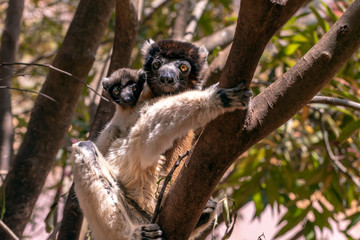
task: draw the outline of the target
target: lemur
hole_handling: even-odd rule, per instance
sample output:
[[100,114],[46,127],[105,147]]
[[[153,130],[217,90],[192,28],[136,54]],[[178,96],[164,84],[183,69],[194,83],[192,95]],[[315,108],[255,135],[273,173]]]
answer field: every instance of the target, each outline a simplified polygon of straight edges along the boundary
[[[135,123],[138,116],[138,106],[147,99],[156,97],[163,94],[172,94],[189,89],[197,88],[203,75],[207,68],[207,57],[208,53],[205,47],[198,48],[190,43],[172,41],[168,40],[160,41],[156,43],[151,40],[144,44],[142,50],[145,60],[144,67],[144,71],[140,70],[120,69],[114,72],[110,77],[103,80],[103,87],[109,94],[117,105],[115,115],[107,126],[96,140],[96,144],[102,154],[105,155],[112,141],[116,138],[120,138],[126,136],[131,126]],[[171,160],[162,165],[163,175],[167,175],[168,167],[177,159],[178,155],[191,147],[191,142],[193,137],[191,132],[187,141],[178,140],[169,155],[167,157]],[[196,227],[194,233],[200,233],[211,224],[216,203],[210,199]],[[147,82],[144,87],[144,91],[140,94],[144,80],[147,74]]]
[[[198,87],[204,74],[207,69],[207,60],[208,52],[204,46],[198,47],[190,43],[170,40],[164,40],[156,42],[150,39],[144,43],[141,52],[145,60],[143,70],[133,70],[126,68],[121,68],[116,71],[108,78],[104,78],[102,82],[104,91],[108,93],[116,104],[116,110],[114,116],[97,138],[96,143],[100,151],[105,155],[112,141],[117,138],[126,136],[130,127],[134,124],[138,116],[137,101],[141,103],[146,100],[164,95],[175,94],[190,89],[194,89]],[[174,154],[178,155],[182,153],[179,149]],[[147,80],[144,87],[145,77]]]
[[108,94],[116,105],[116,110],[111,120],[97,138],[95,142],[100,152],[105,156],[111,144],[115,139],[127,136],[130,129],[136,121],[138,117],[138,105],[149,97],[149,90],[146,89],[143,91],[146,75],[144,71],[125,68],[120,68],[112,73],[109,78],[104,78],[102,81],[103,90],[108,93]]
[[72,156],[74,163],[74,174],[75,190],[81,207],[91,226],[96,239],[130,239],[134,240],[145,239],[162,239],[162,232],[156,224],[149,224],[150,216],[154,209],[154,198],[159,170],[159,157],[165,150],[170,148],[174,141],[191,129],[195,129],[203,126],[221,114],[239,109],[246,109],[250,101],[253,92],[245,88],[245,84],[241,84],[233,88],[219,88],[215,85],[202,91],[198,90],[191,90],[175,95],[162,97],[149,102],[145,102],[140,109],[139,118],[131,129],[128,137],[114,140],[106,159],[92,141],[84,141],[74,144]]

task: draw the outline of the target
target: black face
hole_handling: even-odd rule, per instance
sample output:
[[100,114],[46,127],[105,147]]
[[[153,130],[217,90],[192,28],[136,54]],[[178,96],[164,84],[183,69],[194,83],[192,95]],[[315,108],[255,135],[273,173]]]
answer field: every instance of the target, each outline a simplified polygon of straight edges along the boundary
[[147,72],[147,82],[150,88],[156,96],[167,94],[172,94],[176,93],[181,92],[188,88],[189,77],[191,70],[191,66],[189,62],[185,60],[169,60],[165,58],[155,58],[152,62],[151,66],[151,70]]
[[140,87],[138,83],[128,83],[128,84],[124,86],[117,84],[112,86],[108,91],[111,97],[114,101],[116,103],[122,106],[123,107],[134,107],[139,97],[142,90],[142,86],[141,85]]
[[[126,72],[131,70],[125,69],[128,71],[119,71],[123,69],[121,69],[111,75],[109,79],[104,79],[102,83],[103,84],[103,88],[107,91],[114,102],[125,108],[131,107],[135,106],[138,100],[143,89],[143,85],[145,80],[143,74],[138,74],[138,72]],[[134,69],[130,71],[135,71]]]

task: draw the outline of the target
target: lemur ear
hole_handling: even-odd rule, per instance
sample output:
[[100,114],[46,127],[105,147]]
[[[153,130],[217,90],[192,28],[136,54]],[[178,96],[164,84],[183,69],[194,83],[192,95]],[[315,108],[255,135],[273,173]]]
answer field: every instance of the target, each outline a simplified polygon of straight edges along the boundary
[[105,77],[105,78],[102,79],[102,85],[104,90],[107,91],[108,91],[111,86],[110,79]]
[[205,63],[203,62],[207,61],[207,58],[209,53],[205,46],[203,45],[202,44],[199,48],[199,58],[200,62]]
[[149,52],[152,46],[152,44],[153,44],[156,42],[151,39],[150,39],[146,41],[145,41],[141,49],[141,54],[145,57]]
[[138,73],[139,79],[138,81],[142,83],[144,83],[146,81],[147,77],[147,76],[146,72],[142,69],[140,69]]

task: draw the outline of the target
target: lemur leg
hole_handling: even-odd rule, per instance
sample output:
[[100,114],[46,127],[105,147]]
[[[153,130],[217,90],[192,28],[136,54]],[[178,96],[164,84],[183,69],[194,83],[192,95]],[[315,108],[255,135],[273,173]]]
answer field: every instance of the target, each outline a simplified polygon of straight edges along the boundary
[[[108,164],[94,144],[90,141],[83,141],[73,145],[73,150],[72,157],[74,164],[74,173],[75,191],[82,209],[86,218],[87,218],[96,239],[131,239],[135,240],[142,239],[161,239],[161,231],[157,225],[150,224],[146,224],[146,219],[136,215],[131,215],[132,206],[127,201],[125,194],[117,184]],[[137,220],[135,223],[134,218]]]
[[249,89],[244,89],[244,84],[241,84],[234,88],[224,89],[218,89],[216,85],[209,88],[203,91],[189,91],[157,101],[143,110],[138,121],[132,129],[129,136],[130,141],[125,151],[129,154],[130,161],[139,161],[141,167],[145,169],[156,164],[160,155],[172,146],[174,140],[182,136],[191,129],[196,129],[203,126],[221,114],[238,109],[246,109],[249,103],[252,93]]
[[212,226],[213,222],[216,212],[217,202],[210,198],[207,203],[205,208],[200,217],[198,222],[197,222],[196,226],[189,239],[195,239],[201,235],[205,230],[211,226]]

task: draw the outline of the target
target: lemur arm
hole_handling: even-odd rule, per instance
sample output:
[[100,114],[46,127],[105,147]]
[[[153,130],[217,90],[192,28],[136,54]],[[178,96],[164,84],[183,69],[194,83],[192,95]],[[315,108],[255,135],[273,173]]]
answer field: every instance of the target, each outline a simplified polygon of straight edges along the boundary
[[180,137],[191,129],[195,129],[203,126],[224,112],[247,108],[252,92],[240,85],[236,86],[238,87],[226,89],[218,89],[217,86],[213,86],[203,91],[195,90],[182,93],[177,95],[166,97],[145,108],[141,114],[139,119],[132,129],[129,136],[129,143],[126,150],[127,154],[129,154],[128,161],[139,161],[140,166],[144,169],[156,165],[160,155],[172,146],[174,140]]
[[130,199],[126,199],[126,193],[118,185],[107,162],[92,141],[84,141],[73,145],[73,150],[72,157],[74,164],[74,174],[75,190],[81,207],[90,224],[96,239],[117,239],[122,240],[156,239],[160,239],[162,233],[156,224],[148,224],[148,220],[145,214],[137,209]]

